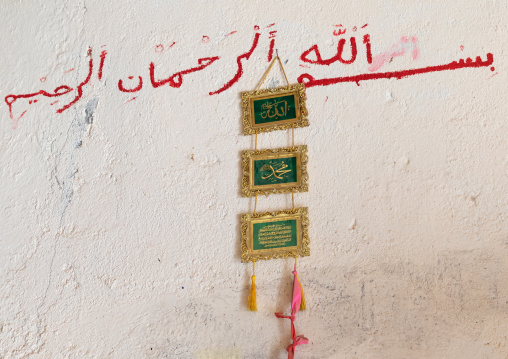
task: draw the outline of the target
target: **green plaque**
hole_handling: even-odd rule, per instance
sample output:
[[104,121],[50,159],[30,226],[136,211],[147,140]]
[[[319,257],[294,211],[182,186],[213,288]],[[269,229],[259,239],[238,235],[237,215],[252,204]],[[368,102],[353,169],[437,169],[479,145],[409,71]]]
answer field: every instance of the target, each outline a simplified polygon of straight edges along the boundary
[[297,247],[297,223],[296,219],[289,219],[291,220],[271,221],[269,222],[253,223],[253,250],[259,250],[292,247]]
[[305,88],[305,84],[300,83],[280,87],[253,91],[242,92],[243,122],[244,135],[250,135],[277,130],[282,130],[294,128],[305,127],[309,125],[307,116]]
[[242,183],[242,196],[248,197],[258,195],[266,195],[274,193],[308,192],[308,181],[307,164],[308,160],[307,151],[307,146],[301,145],[287,148],[242,151],[242,168],[243,172]]
[[308,229],[309,220],[308,217],[308,209],[305,207],[276,212],[254,213],[249,213],[241,215],[241,234],[242,238],[241,249],[242,252],[241,257],[242,262],[265,260],[278,258],[303,257],[310,255]]
[[296,110],[295,97],[294,93],[289,95],[265,98],[253,101],[254,125],[262,124],[293,119],[296,118]]
[[259,186],[263,185],[295,183],[298,181],[297,170],[297,158],[296,155],[292,157],[267,159],[254,161],[254,185]]

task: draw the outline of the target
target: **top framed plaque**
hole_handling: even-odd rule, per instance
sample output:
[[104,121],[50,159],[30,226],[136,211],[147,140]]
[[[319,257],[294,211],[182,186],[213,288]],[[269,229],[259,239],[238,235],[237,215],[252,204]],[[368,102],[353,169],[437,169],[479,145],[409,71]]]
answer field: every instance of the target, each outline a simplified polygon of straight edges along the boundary
[[299,83],[265,90],[242,92],[243,120],[244,135],[250,135],[263,132],[288,129],[292,127],[304,127],[309,126],[305,101],[306,97],[304,84]]

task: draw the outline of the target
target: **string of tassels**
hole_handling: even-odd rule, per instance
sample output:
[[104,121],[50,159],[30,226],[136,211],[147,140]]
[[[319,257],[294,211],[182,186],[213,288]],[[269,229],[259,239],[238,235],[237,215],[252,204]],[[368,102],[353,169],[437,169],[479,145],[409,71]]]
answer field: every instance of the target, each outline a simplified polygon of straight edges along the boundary
[[[299,279],[298,274],[296,274],[296,281],[297,280],[300,287],[301,301],[299,310],[301,311],[306,310],[306,303],[303,288]],[[295,255],[295,274],[296,272],[296,270],[297,258]]]
[[288,353],[288,359],[293,359],[295,354],[296,347],[300,345],[306,344],[310,341],[303,335],[296,336],[296,332],[294,322],[296,319],[296,315],[299,311],[304,309],[305,305],[301,284],[299,281],[298,276],[296,269],[296,255],[295,257],[295,267],[293,272],[294,276],[293,293],[291,308],[291,315],[286,316],[281,313],[275,313],[276,318],[281,318],[290,319],[291,323],[291,333],[292,343],[287,346],[286,349]]
[[249,295],[248,298],[248,307],[250,311],[257,311],[256,289],[255,278],[255,260],[253,260],[253,274],[251,278],[252,282]]

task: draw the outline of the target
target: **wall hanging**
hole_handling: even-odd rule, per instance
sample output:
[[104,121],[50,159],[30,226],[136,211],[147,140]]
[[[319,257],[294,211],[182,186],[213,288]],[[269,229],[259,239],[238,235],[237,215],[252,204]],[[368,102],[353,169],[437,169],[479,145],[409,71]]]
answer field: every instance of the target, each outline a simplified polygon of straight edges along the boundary
[[[287,347],[288,358],[293,358],[296,345],[307,344],[308,339],[302,336],[296,336],[294,322],[297,311],[307,309],[302,287],[296,270],[297,258],[310,255],[308,226],[309,228],[308,207],[295,208],[294,192],[308,192],[308,177],[307,168],[308,158],[306,145],[295,146],[295,128],[309,126],[305,101],[305,84],[290,84],[277,52],[256,90],[242,93],[243,119],[244,135],[255,135],[255,149],[242,152],[242,197],[255,197],[254,212],[241,215],[241,261],[253,263],[252,282],[248,302],[249,311],[257,311],[255,266],[256,261],[283,258],[294,258],[294,270],[293,295],[290,315],[286,316],[281,313],[275,313],[276,317],[290,319],[292,344]],[[292,130],[292,147],[268,149],[257,150],[257,134],[277,130]],[[258,195],[292,193],[292,208],[280,211],[257,213]],[[259,90],[277,60],[288,86]]]

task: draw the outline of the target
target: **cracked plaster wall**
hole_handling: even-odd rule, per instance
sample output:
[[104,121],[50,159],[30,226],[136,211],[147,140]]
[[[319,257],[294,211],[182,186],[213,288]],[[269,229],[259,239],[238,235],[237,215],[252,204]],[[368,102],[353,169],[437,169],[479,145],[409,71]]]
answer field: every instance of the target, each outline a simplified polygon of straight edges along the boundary
[[[253,210],[254,200],[240,197],[240,151],[254,147],[253,139],[241,135],[240,91],[254,89],[266,68],[270,29],[277,30],[276,43],[292,83],[304,71],[321,78],[369,72],[364,57],[353,64],[306,68],[299,55],[314,44],[319,44],[323,57],[332,57],[338,38],[332,34],[338,23],[348,29],[368,23],[373,55],[385,52],[403,36],[418,37],[419,57],[393,57],[379,72],[427,66],[494,53],[494,69],[464,69],[411,77],[311,88],[307,90],[310,127],[296,130],[296,143],[309,145],[310,192],[296,195],[296,205],[310,207],[311,256],[298,262],[309,310],[298,314],[297,332],[307,335],[311,343],[297,348],[297,358],[507,358],[508,255],[508,137],[506,89],[507,8],[506,1],[362,1],[350,3],[330,1],[185,2],[169,1],[2,1],[1,2],[0,113],[0,358],[285,358],[289,337],[289,323],[274,318],[274,311],[289,311],[292,260],[260,263],[256,269],[259,313],[248,312],[245,306],[252,267],[239,261],[239,214]],[[94,72],[79,101],[59,115],[49,98],[29,105],[27,98],[15,102],[14,118],[26,111],[14,128],[4,96],[52,89],[63,84],[76,88],[87,74],[86,48],[93,48]],[[151,87],[147,65],[154,61],[161,76],[194,66],[198,58],[220,55],[220,60],[202,72],[184,76],[181,88]],[[236,84],[219,95],[207,95],[231,79],[237,70],[236,58],[251,47],[255,24],[260,26],[260,43],[249,60],[244,62],[244,74]],[[291,206],[291,196],[260,197],[257,210],[277,210]],[[144,88],[135,95],[118,91],[117,82],[130,76],[144,76]],[[260,135],[259,148],[290,145],[289,134],[283,132]],[[102,80],[97,77],[99,53],[107,49]],[[269,77],[269,86],[281,85],[281,73]],[[73,100],[71,93],[60,102]]]

